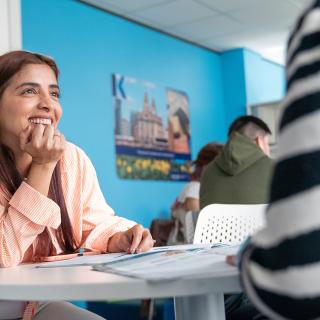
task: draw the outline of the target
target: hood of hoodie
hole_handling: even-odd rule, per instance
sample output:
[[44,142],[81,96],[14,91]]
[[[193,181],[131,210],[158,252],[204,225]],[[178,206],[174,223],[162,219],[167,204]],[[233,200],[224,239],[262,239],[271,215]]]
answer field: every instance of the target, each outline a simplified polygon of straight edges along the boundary
[[246,137],[236,132],[228,141],[223,149],[217,157],[215,162],[220,169],[230,176],[234,176],[240,173],[256,162],[262,158],[267,157],[260,148],[260,147],[253,143]]

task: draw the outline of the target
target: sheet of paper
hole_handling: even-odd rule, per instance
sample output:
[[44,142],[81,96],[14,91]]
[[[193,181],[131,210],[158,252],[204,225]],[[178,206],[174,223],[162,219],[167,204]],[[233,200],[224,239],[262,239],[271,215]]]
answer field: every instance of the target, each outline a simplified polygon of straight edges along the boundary
[[[124,260],[125,261],[132,261],[132,259],[141,258],[144,264],[145,258],[146,256],[147,258],[150,253],[173,252],[181,250],[184,251],[188,250],[190,252],[202,249],[209,248],[218,254],[223,256],[228,254],[232,254],[236,247],[231,247],[224,245],[219,244],[213,245],[196,245],[190,244],[192,245],[179,245],[173,246],[155,247],[150,252],[138,254],[114,253],[103,254],[91,256],[85,256],[77,257],[72,259],[53,262],[45,262],[35,265],[35,267],[40,268],[68,267],[79,266],[88,266],[101,265],[115,262]],[[146,259],[148,263],[150,259]]]
[[176,246],[155,248],[151,251],[136,255],[129,255],[120,259],[100,264],[93,266],[93,270],[107,272],[127,276],[145,279],[149,281],[160,281],[174,279],[191,276],[195,274],[207,273],[213,270],[215,273],[226,274],[235,268],[227,265],[225,262],[226,255],[235,254],[239,246],[229,247],[218,245],[188,245],[186,246]]
[[[82,256],[66,260],[57,261],[53,262],[45,262],[35,265],[35,267],[40,268],[65,267],[80,266],[88,266],[105,263],[109,262],[116,261],[123,258],[133,256],[138,256],[137,254],[133,255],[122,252],[120,253],[114,253],[102,254],[91,256]],[[151,250],[154,251],[161,251],[174,250],[178,250],[182,248],[194,248],[196,245],[181,245],[183,246],[177,245],[179,246],[170,246],[156,247]],[[198,245],[195,247],[205,247],[208,245]]]
[[34,267],[41,268],[65,267],[78,266],[89,266],[97,264],[104,263],[112,261],[116,261],[116,260],[125,256],[127,256],[127,254],[122,252],[123,253],[114,253],[102,254],[91,256],[82,256],[66,260],[64,260],[53,262],[44,262],[40,264],[38,264]]

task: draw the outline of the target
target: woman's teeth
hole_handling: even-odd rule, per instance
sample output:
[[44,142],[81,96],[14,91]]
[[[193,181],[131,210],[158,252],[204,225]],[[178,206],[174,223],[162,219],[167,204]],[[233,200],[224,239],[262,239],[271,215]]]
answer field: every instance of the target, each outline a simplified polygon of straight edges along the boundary
[[31,123],[38,124],[51,125],[51,121],[52,123],[51,119],[37,118],[32,118],[34,119],[29,119],[30,124]]

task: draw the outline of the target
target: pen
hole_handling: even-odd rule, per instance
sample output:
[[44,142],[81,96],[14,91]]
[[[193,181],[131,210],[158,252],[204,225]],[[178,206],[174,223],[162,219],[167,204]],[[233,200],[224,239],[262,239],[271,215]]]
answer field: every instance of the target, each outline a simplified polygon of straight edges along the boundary
[[79,248],[78,252],[79,251],[77,254],[77,256],[83,256],[83,255],[85,251],[85,249],[83,248]]
[[77,257],[85,256],[90,255],[94,255],[101,254],[101,252],[97,251],[87,251],[87,249],[83,248],[79,248],[78,250]]

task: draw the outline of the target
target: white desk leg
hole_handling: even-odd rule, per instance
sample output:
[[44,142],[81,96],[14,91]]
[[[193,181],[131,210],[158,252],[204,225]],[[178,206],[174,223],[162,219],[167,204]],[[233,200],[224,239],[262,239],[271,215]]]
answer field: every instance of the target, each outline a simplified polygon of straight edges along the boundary
[[218,294],[201,295],[197,296],[179,297],[174,297],[175,316],[175,320],[225,320],[224,297],[223,293],[216,293]]

